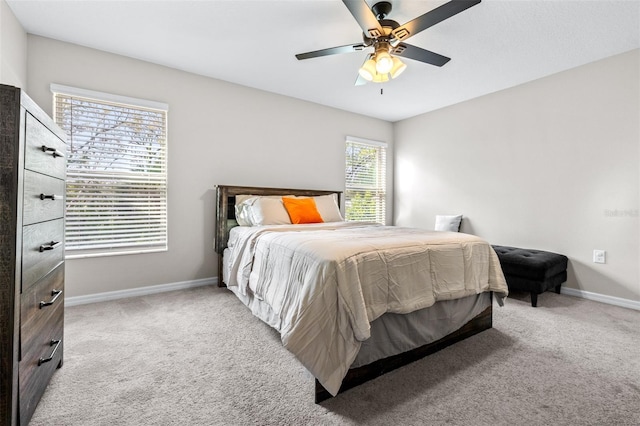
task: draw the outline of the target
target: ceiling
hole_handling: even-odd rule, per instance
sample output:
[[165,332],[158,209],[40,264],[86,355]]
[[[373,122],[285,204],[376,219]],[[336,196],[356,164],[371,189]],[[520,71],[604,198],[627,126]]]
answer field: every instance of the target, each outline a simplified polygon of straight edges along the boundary
[[[386,83],[354,86],[358,70],[367,55],[363,51],[298,61],[294,54],[362,42],[362,31],[344,4],[338,0],[199,0],[84,0],[6,0],[9,6],[28,33],[99,49],[259,89],[390,121],[400,120],[490,93],[640,47],[640,0],[487,0],[410,38],[408,43],[448,56],[453,59],[441,68],[407,59],[407,70],[396,79]],[[402,24],[444,3],[440,0],[405,1],[391,0],[394,8],[388,18]]]

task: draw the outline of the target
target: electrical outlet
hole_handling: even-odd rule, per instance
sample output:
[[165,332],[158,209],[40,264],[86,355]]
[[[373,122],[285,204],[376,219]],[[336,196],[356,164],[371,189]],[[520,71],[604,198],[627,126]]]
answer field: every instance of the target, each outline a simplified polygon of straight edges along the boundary
[[593,262],[596,263],[602,263],[602,264],[606,263],[606,252],[603,250],[594,250],[593,253]]

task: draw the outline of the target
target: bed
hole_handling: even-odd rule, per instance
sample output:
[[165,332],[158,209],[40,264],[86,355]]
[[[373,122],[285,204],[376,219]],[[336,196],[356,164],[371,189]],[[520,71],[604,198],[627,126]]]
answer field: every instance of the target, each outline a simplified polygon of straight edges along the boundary
[[256,316],[279,331],[283,344],[316,377],[315,401],[319,402],[357,385],[492,327],[492,300],[494,296],[500,305],[508,290],[497,256],[489,244],[478,237],[461,233],[429,231],[367,223],[345,222],[339,210],[341,192],[313,190],[218,185],[216,189],[217,198],[215,248],[218,255],[218,283],[232,291]]

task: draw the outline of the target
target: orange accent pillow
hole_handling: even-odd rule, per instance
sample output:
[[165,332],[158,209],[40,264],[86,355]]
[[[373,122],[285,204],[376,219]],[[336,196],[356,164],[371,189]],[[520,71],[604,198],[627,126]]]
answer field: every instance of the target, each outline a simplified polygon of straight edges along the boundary
[[293,224],[316,223],[322,223],[323,221],[322,217],[318,211],[315,202],[313,198],[292,198],[282,197],[283,204]]

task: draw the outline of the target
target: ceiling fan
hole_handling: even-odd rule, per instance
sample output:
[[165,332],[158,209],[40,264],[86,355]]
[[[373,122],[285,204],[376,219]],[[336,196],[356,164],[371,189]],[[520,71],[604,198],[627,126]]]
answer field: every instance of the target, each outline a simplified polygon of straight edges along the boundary
[[407,58],[437,66],[444,66],[451,58],[403,42],[412,36],[481,2],[481,0],[452,0],[402,25],[385,17],[391,12],[392,4],[387,1],[382,1],[375,4],[370,9],[365,0],[342,0],[362,29],[363,42],[303,53],[295,55],[297,59],[301,60],[330,55],[361,51],[369,47],[373,47],[374,52],[368,54],[363,66],[359,69],[359,73],[356,85],[364,84],[368,81],[381,83],[397,77],[405,70],[406,66],[398,57]]

